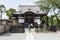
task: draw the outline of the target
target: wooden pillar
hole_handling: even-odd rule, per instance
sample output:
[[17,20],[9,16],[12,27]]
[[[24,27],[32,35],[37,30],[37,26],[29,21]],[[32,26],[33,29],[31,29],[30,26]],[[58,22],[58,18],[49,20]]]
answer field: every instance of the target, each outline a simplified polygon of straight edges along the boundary
[[41,15],[40,17],[40,22],[41,20]]
[[24,25],[25,23],[25,14],[24,16]]
[[53,25],[53,19],[51,15],[51,25]]

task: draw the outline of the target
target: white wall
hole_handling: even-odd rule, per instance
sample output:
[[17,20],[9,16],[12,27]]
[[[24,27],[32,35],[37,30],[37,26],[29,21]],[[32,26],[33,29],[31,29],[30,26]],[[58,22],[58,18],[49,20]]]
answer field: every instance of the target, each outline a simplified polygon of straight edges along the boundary
[[24,23],[24,19],[19,19],[18,22],[20,23]]
[[[36,17],[34,20],[34,22],[40,24],[40,22],[41,22],[39,17]],[[21,16],[18,20],[19,23],[24,23],[24,18],[21,18]]]
[[35,22],[39,24],[40,24],[40,19],[34,19],[34,23]]

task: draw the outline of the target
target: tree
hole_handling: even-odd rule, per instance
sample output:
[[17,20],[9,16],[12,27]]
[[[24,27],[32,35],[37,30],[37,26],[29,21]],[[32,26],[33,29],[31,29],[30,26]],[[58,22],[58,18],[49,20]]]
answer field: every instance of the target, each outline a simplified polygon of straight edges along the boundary
[[5,11],[7,16],[10,18],[12,17],[12,14],[10,13],[15,12],[16,12],[16,10],[12,8],[10,8],[10,9]]
[[49,0],[49,4],[52,6],[53,10],[54,13],[57,20],[58,26],[59,24],[59,20],[56,12],[55,11],[57,8],[60,9],[60,0]]
[[60,9],[60,0],[47,0],[52,7],[52,9],[54,13],[57,20],[58,26],[59,24],[59,20],[56,12],[55,11],[57,8]]
[[60,0],[47,0],[51,6],[55,9],[55,8],[59,8],[60,10]]
[[2,21],[2,13],[6,10],[4,5],[1,5],[0,3],[0,12],[1,14],[0,15]]
[[39,0],[37,3],[42,11],[46,11],[48,14],[50,10],[51,12],[53,9],[53,11],[58,22],[59,25],[59,20],[57,16],[55,11],[57,8],[60,9],[60,0]]
[[[51,7],[47,1],[48,0],[40,0],[37,2],[35,2],[39,5],[40,9],[41,10],[47,13],[48,14],[50,11],[52,7]],[[46,22],[47,28],[47,30],[49,25],[48,24],[48,17],[46,14]]]

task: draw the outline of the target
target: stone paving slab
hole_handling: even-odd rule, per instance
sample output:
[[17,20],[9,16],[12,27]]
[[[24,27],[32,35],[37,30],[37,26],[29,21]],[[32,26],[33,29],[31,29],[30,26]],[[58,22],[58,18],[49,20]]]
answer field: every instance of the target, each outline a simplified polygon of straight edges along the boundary
[[[26,38],[31,37],[29,38],[31,38],[31,39],[32,40],[34,38],[34,40],[60,40],[60,32],[46,32],[48,33],[43,32],[37,33],[33,32],[33,31],[29,33],[27,30],[26,33],[12,33],[0,34],[0,40],[26,40]],[[32,39],[31,36],[32,37],[33,35],[33,37]]]
[[37,40],[60,40],[60,32],[54,33],[56,32],[51,32],[47,33],[33,33],[34,39]]
[[2,36],[0,36],[0,40],[26,40],[26,34],[24,33],[13,33],[9,34],[5,34]]

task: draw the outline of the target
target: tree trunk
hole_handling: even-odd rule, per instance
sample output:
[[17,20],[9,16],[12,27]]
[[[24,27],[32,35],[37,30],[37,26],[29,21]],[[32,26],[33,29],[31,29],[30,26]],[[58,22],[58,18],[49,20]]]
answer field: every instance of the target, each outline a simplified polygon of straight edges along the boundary
[[54,13],[57,20],[57,25],[59,25],[59,20],[56,14],[55,15],[55,10]]
[[55,9],[57,8],[54,7],[53,11],[57,20],[57,25],[59,25],[59,20],[56,14],[55,13]]
[[48,23],[48,16],[46,15],[47,21],[46,19],[47,30],[49,26]]
[[51,16],[51,25],[53,25],[53,16]]

